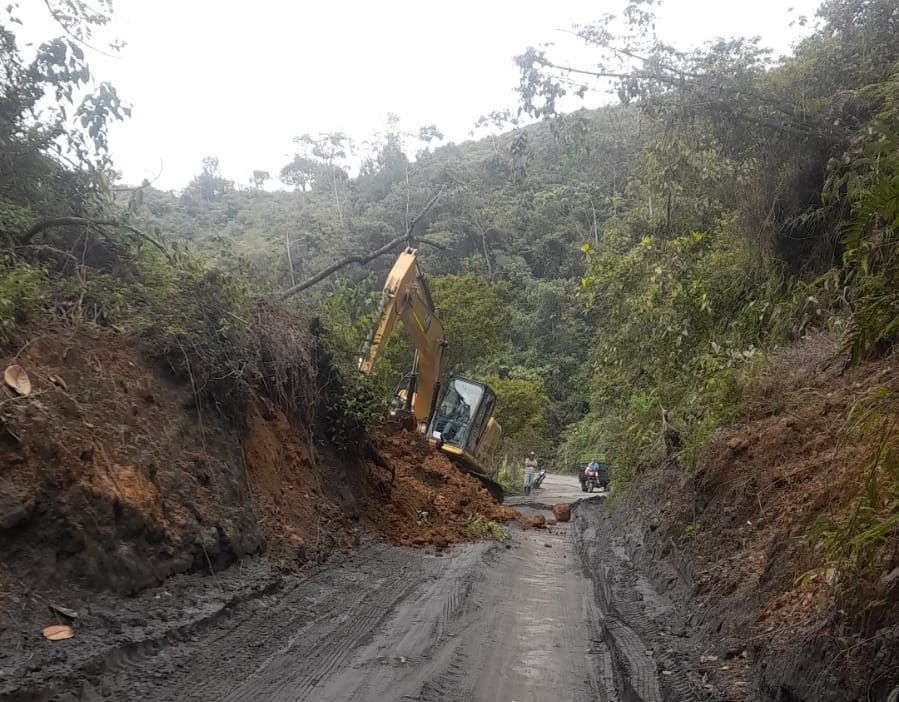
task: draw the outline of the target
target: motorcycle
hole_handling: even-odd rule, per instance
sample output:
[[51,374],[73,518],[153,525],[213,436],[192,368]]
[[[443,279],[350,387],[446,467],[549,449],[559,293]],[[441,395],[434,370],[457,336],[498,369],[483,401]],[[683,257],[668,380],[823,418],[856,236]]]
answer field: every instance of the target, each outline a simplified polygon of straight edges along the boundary
[[540,469],[537,475],[534,480],[533,486],[531,486],[535,489],[540,488],[541,485],[546,476],[546,469]]
[[583,492],[590,492],[592,493],[595,488],[600,486],[597,472],[587,469],[584,473],[581,483],[581,488]]

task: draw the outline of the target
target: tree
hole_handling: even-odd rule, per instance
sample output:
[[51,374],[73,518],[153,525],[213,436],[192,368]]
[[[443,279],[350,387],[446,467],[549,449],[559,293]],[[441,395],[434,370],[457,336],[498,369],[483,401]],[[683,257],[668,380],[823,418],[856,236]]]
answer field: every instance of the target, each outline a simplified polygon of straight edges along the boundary
[[269,171],[259,170],[254,170],[251,176],[250,181],[256,189],[262,189],[264,185],[271,177]]
[[431,280],[432,293],[442,319],[449,344],[446,352],[447,366],[449,370],[470,372],[480,368],[487,368],[499,359],[508,347],[511,316],[508,303],[509,295],[508,285],[503,282],[494,282],[475,274],[437,276]]
[[291,162],[284,166],[280,171],[279,178],[284,184],[292,187],[305,193],[307,188],[312,186],[321,175],[323,170],[320,163],[314,160],[298,154],[295,154]]
[[488,375],[485,380],[495,392],[498,399],[496,417],[503,429],[503,449],[509,456],[519,458],[528,451],[535,450],[545,457],[549,452],[548,423],[546,419],[546,411],[549,405],[549,399],[546,394],[542,380],[516,377],[501,377],[497,375]]
[[185,190],[186,193],[196,194],[200,198],[207,203],[220,200],[227,193],[233,191],[234,187],[233,182],[221,176],[219,168],[219,161],[217,157],[208,156],[203,159],[201,173],[194,178]]
[[35,175],[36,158],[48,157],[60,163],[69,164],[88,173],[98,188],[106,181],[105,173],[111,169],[108,144],[108,124],[130,116],[130,108],[122,102],[113,86],[104,82],[96,85],[84,52],[85,42],[93,36],[94,30],[107,24],[111,15],[111,2],[102,0],[92,9],[82,2],[49,0],[44,4],[64,34],[39,43],[31,61],[26,63],[20,53],[12,26],[20,23],[15,2],[5,7],[5,21],[0,26],[0,65],[4,66],[0,79],[0,183],[13,183],[14,187],[26,188],[35,186],[38,181],[24,182],[29,174]]
[[339,224],[342,230],[345,226],[340,197],[340,184],[344,183],[348,177],[346,172],[342,166],[353,151],[353,141],[344,132],[320,133],[314,136],[307,132],[293,141],[302,145],[315,161],[324,166],[324,170],[329,176]]

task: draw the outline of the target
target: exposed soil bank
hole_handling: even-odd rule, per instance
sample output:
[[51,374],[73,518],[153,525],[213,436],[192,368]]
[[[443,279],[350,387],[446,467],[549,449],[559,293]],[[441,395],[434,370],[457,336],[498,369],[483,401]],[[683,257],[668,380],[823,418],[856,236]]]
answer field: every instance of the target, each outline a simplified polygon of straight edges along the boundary
[[35,391],[28,397],[17,397],[4,389],[0,414],[0,584],[19,582],[38,592],[64,582],[127,594],[158,583],[174,573],[222,568],[244,555],[259,552],[264,547],[250,505],[240,444],[222,422],[199,414],[190,388],[176,382],[163,366],[148,362],[135,344],[118,334],[58,329],[34,331],[0,358],[3,368],[14,359],[27,371]]
[[696,664],[703,655],[705,681],[726,698],[800,702],[844,702],[848,700],[884,700],[899,683],[899,545],[895,530],[887,535],[865,580],[867,590],[863,608],[855,608],[824,565],[816,525],[838,519],[854,510],[875,447],[865,439],[844,442],[850,409],[879,388],[899,389],[899,376],[891,359],[846,372],[819,339],[786,354],[742,399],[750,411],[750,420],[714,435],[699,458],[694,472],[681,469],[671,462],[639,474],[602,526],[611,547],[660,596],[675,604],[671,626],[683,631],[686,651]]
[[[62,671],[103,658],[109,646],[120,647],[138,627],[144,632],[133,643],[151,642],[158,633],[146,604],[136,606],[146,588],[174,582],[171,576],[196,573],[198,592],[204,579],[233,578],[234,567],[243,574],[246,556],[260,555],[258,574],[231,587],[210,606],[216,611],[229,608],[228,602],[268,589],[279,577],[275,569],[301,570],[346,557],[366,530],[392,542],[440,551],[451,544],[476,539],[467,522],[475,514],[508,521],[518,513],[495,504],[478,481],[457,471],[445,457],[434,452],[420,436],[387,425],[360,455],[341,455],[325,438],[321,427],[307,427],[299,418],[260,396],[249,400],[244,421],[228,421],[213,408],[199,404],[189,384],[174,377],[166,365],[150,361],[139,344],[111,331],[51,327],[25,330],[0,354],[0,370],[15,360],[29,375],[34,391],[25,397],[0,387],[0,693],[40,688],[40,681],[58,679]],[[188,586],[159,618],[159,622],[196,622],[197,616]],[[41,628],[55,623],[73,623],[76,643],[51,644],[40,637]],[[78,613],[73,621],[50,604]]]

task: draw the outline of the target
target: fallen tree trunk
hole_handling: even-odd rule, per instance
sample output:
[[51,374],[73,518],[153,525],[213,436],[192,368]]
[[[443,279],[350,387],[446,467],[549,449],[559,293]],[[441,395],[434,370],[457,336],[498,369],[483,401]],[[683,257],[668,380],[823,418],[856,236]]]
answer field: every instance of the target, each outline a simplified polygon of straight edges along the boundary
[[66,216],[41,220],[35,223],[19,237],[18,244],[28,244],[35,235],[48,229],[69,226],[88,226],[96,228],[105,227],[117,227],[125,230],[133,234],[140,239],[150,244],[156,248],[165,256],[169,263],[174,263],[174,258],[159,241],[149,235],[134,227],[116,220],[101,220],[72,216]]

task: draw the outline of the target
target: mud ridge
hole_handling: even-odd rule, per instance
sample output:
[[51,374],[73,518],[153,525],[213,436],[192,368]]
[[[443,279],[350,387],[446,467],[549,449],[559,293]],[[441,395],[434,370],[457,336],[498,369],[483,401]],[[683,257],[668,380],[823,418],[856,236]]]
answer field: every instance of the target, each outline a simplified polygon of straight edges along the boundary
[[595,497],[579,501],[572,509],[572,537],[585,574],[592,580],[601,630],[601,641],[609,651],[614,684],[622,702],[709,702],[727,699],[708,684],[698,665],[700,648],[680,624],[685,618],[677,605],[655,592],[646,579],[637,573],[624,550],[609,531],[609,520],[603,516],[603,497]]

